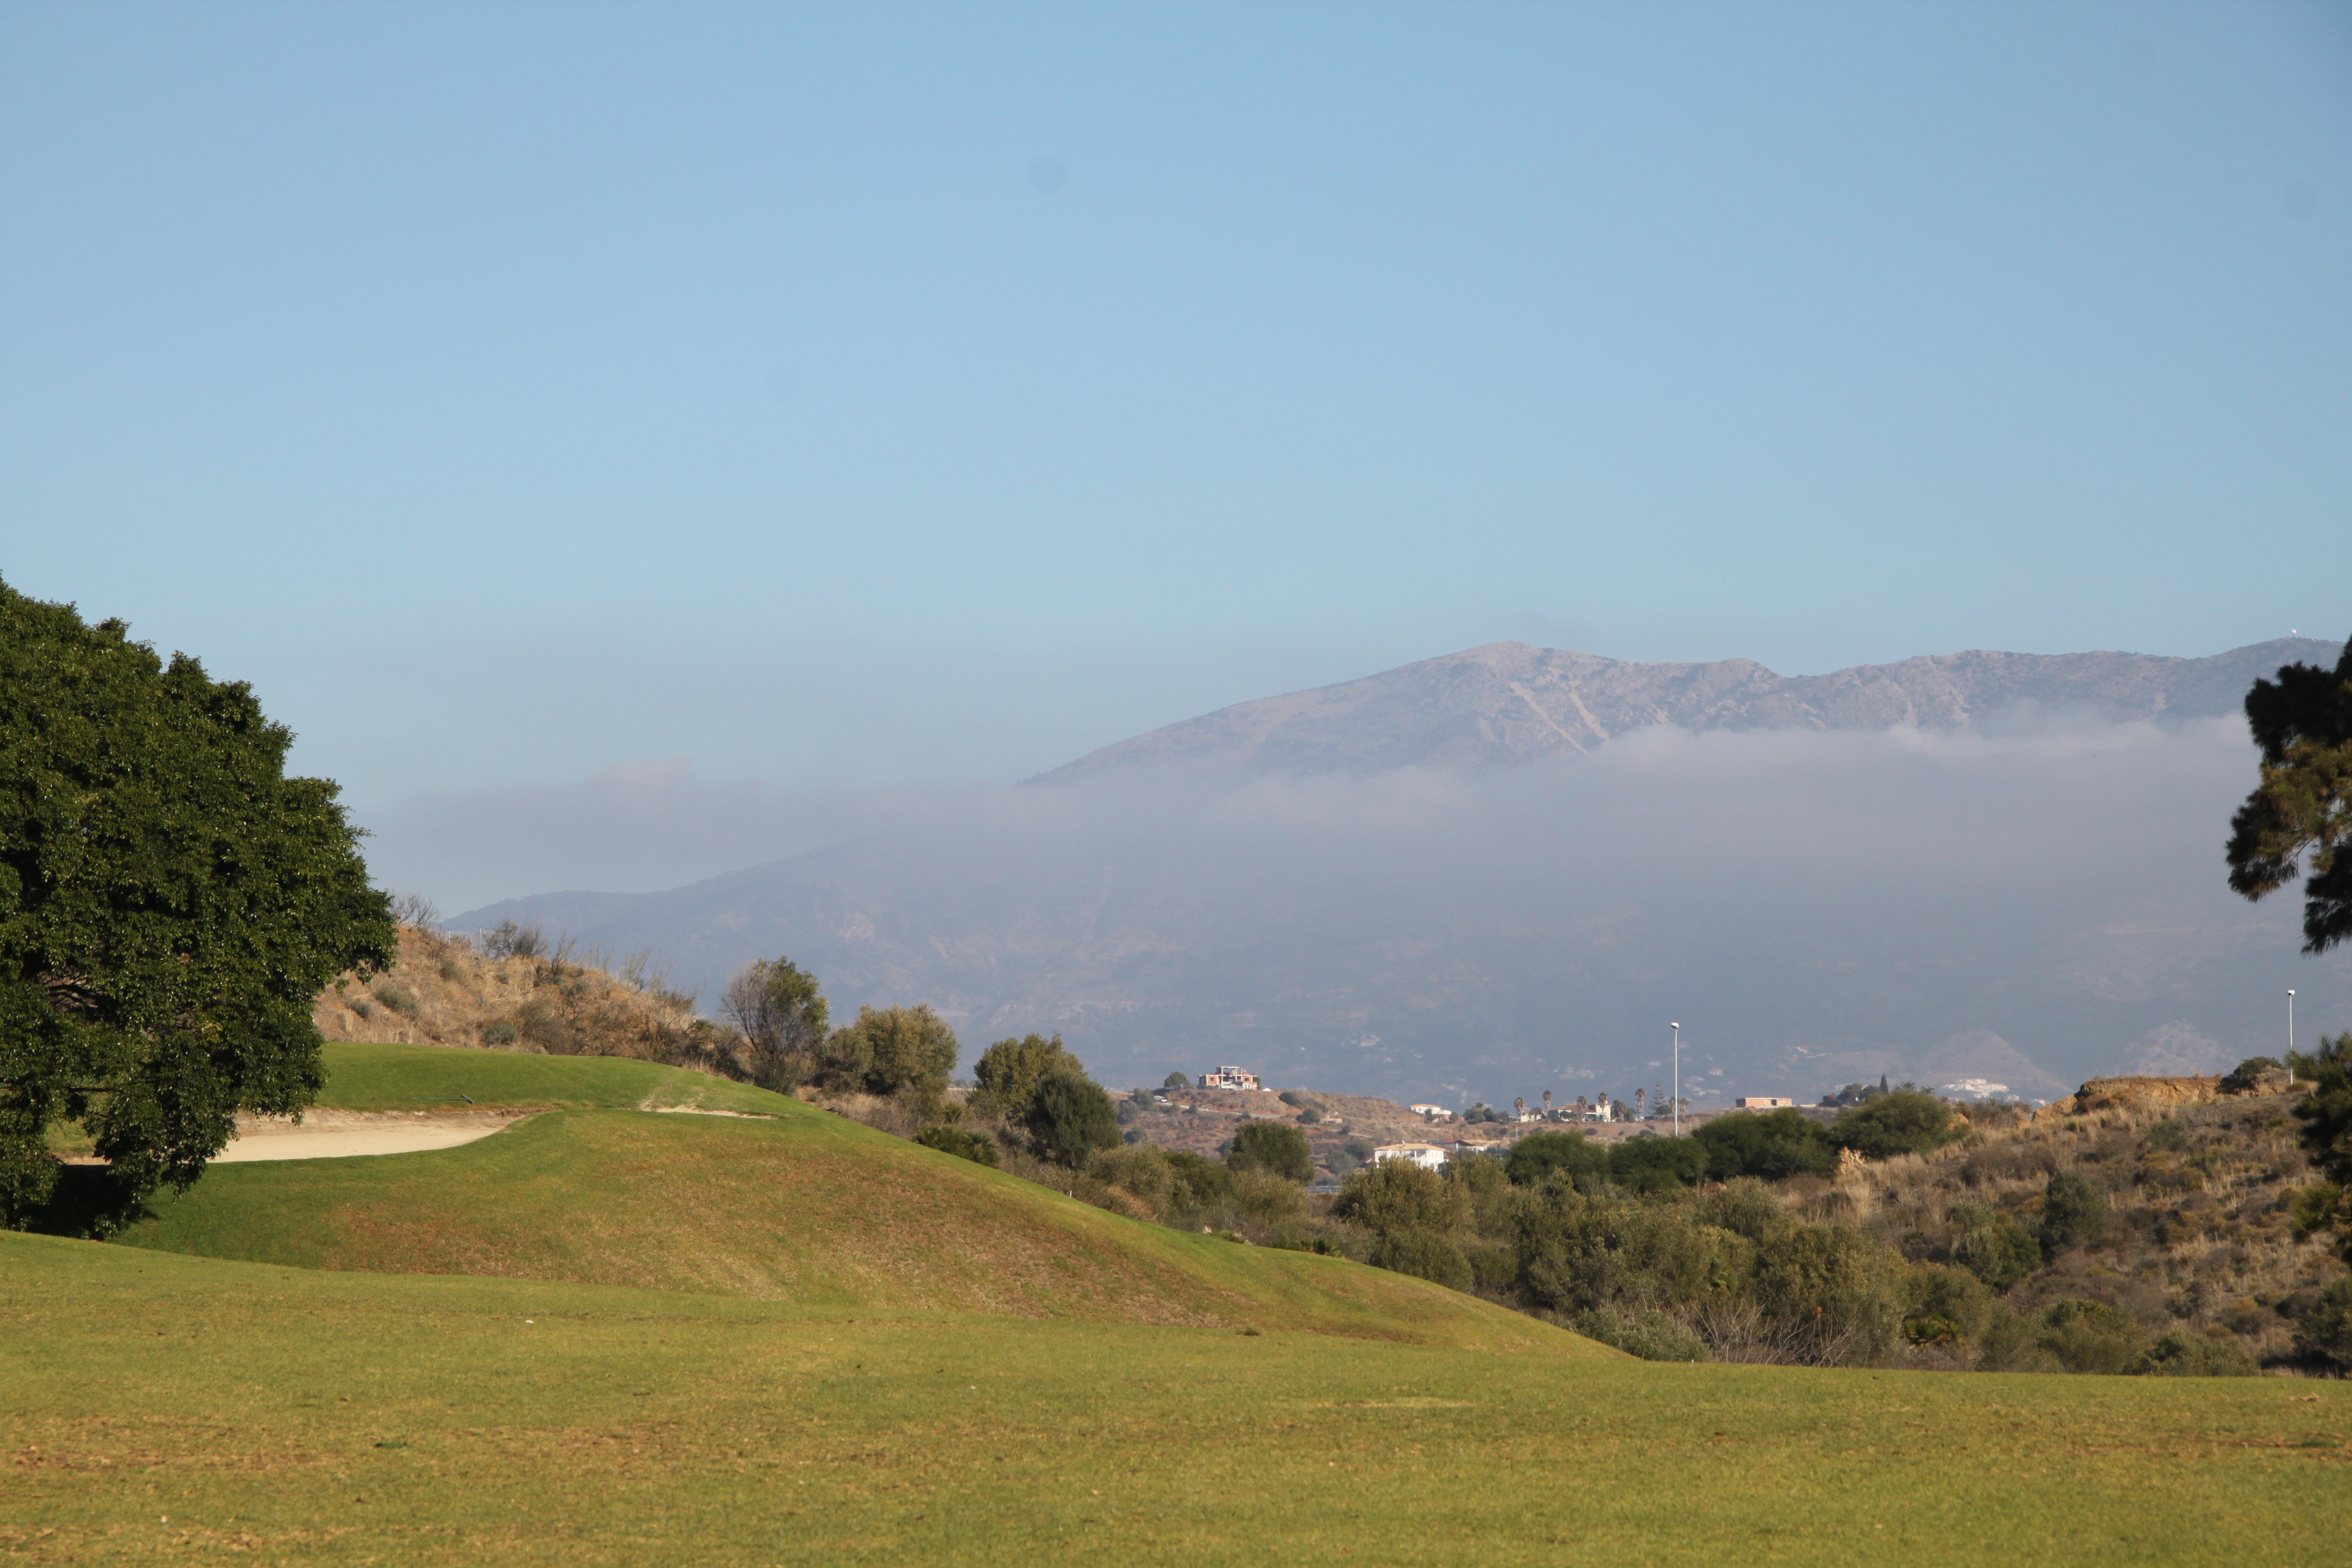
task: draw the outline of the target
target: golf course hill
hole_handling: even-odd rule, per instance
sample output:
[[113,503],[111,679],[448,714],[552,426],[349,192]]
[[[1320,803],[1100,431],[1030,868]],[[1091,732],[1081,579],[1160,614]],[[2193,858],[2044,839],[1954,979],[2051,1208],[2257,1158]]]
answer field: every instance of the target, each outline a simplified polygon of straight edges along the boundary
[[499,1131],[457,1147],[397,1154],[215,1164],[187,1193],[161,1194],[115,1243],[163,1251],[324,1270],[495,1277],[726,1295],[824,1309],[896,1312],[933,1309],[1024,1318],[1327,1333],[1430,1344],[1614,1357],[1618,1353],[1532,1319],[1420,1279],[1339,1259],[1172,1230],[1090,1207],[1035,1184],[880,1132],[845,1117],[743,1084],[642,1061],[410,1045],[329,1043],[320,1109],[342,1111],[534,1110]]

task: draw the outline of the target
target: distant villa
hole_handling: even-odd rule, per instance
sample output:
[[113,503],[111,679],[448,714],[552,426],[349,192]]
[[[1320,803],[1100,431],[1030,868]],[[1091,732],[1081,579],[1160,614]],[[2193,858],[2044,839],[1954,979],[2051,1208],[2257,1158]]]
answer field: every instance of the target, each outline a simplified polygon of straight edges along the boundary
[[1211,1089],[1257,1090],[1262,1087],[1259,1075],[1236,1066],[1220,1066],[1211,1072],[1199,1075],[1199,1088]]

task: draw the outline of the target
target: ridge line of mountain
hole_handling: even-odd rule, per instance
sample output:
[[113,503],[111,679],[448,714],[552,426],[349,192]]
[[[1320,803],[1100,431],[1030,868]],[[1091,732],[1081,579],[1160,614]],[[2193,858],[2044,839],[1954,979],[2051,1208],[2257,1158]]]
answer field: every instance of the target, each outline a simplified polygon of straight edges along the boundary
[[2334,664],[2342,644],[2295,636],[2194,658],[2105,651],[2050,656],[1977,649],[1838,669],[1820,676],[1781,677],[1752,658],[1644,664],[1509,641],[1489,644],[1335,684],[1248,700],[1115,742],[1023,782],[1056,784],[1133,766],[1214,764],[1256,772],[1371,772],[1406,765],[1508,767],[1566,750],[1585,752],[1633,731],[1667,725],[1689,730],[1964,728],[2015,709],[2087,713],[2112,722],[2222,717],[2237,711],[2252,679],[2294,661]]

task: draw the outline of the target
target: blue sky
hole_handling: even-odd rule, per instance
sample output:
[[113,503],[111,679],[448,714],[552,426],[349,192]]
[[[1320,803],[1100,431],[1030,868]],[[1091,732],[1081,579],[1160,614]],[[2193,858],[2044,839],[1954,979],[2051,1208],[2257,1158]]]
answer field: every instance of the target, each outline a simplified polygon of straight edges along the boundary
[[1755,657],[1790,674],[1970,647],[2196,653],[2352,623],[2352,11],[2337,5],[0,5],[0,575],[249,679],[367,816],[420,799],[659,765],[784,790],[950,786],[1010,779],[1199,710],[1507,637],[1648,660]]

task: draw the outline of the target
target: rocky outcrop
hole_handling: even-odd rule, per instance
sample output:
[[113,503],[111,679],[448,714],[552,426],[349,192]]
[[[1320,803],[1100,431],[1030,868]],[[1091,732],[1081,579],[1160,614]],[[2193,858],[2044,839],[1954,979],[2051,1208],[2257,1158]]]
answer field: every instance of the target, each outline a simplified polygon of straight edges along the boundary
[[2208,1103],[2234,1094],[2284,1094],[2293,1087],[2293,1079],[2284,1069],[2269,1069],[2259,1074],[2249,1089],[2232,1091],[2222,1077],[2203,1075],[2185,1077],[2117,1077],[2087,1080],[2076,1091],[2041,1109],[2034,1119],[2066,1117],[2104,1110],[2147,1110]]

